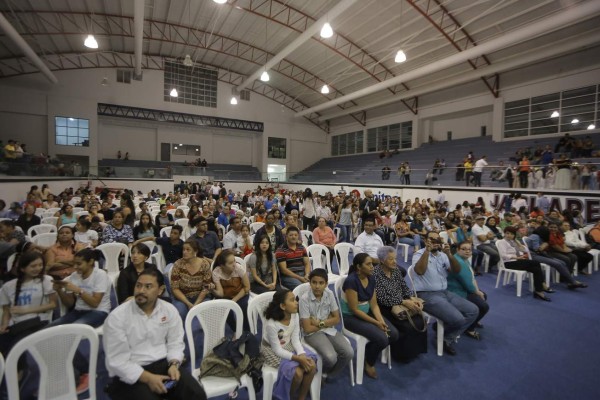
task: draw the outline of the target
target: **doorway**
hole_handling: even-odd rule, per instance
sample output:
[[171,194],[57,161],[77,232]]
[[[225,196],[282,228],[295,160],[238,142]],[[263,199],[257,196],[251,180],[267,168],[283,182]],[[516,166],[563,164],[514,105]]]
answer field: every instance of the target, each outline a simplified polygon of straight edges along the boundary
[[286,181],[286,165],[270,164],[268,164],[267,169],[267,177],[268,181],[275,181],[279,182]]

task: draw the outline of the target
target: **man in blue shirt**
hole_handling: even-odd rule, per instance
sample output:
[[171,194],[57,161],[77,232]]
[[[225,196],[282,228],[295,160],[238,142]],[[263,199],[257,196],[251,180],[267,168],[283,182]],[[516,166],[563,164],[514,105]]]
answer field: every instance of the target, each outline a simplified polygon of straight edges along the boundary
[[451,255],[449,244],[442,244],[438,233],[431,231],[426,234],[426,247],[413,254],[412,267],[417,274],[412,274],[414,289],[425,302],[424,311],[432,315],[444,323],[444,351],[450,355],[456,355],[456,351],[451,344],[474,322],[478,315],[478,308],[471,302],[447,290],[447,281],[448,269],[455,273],[459,273],[461,269],[460,263]]
[[191,240],[195,240],[203,252],[203,256],[214,260],[220,253],[222,251],[220,242],[216,233],[208,230],[208,220],[201,216],[195,218],[192,222],[192,226],[196,226],[197,230],[195,234],[188,239]]

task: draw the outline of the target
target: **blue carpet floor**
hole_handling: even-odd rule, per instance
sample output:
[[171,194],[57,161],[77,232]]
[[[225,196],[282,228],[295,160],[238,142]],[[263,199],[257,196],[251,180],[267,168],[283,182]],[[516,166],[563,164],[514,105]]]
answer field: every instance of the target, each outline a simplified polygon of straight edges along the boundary
[[[482,322],[486,327],[480,330],[482,340],[478,341],[463,336],[455,346],[458,355],[438,357],[435,350],[435,337],[433,329],[429,330],[429,351],[408,364],[393,363],[390,371],[383,363],[377,366],[379,379],[375,381],[365,377],[363,385],[350,386],[348,370],[322,388],[322,399],[445,399],[513,399],[599,399],[600,393],[597,378],[600,365],[600,273],[579,279],[589,284],[589,288],[570,292],[565,286],[555,284],[556,293],[550,295],[553,301],[549,303],[534,299],[525,284],[522,298],[517,298],[515,284],[494,289],[496,274],[489,273],[478,278],[480,288],[487,293],[491,310]],[[98,399],[109,399],[102,391],[108,379],[104,363],[103,352],[100,353],[98,369]],[[246,399],[248,394],[242,390],[237,398]]]

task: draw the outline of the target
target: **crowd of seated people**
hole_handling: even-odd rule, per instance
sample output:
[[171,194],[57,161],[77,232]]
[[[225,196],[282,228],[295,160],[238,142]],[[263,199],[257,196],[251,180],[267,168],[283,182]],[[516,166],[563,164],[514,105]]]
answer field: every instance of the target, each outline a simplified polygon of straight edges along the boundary
[[[245,329],[249,328],[246,313],[251,293],[277,292],[268,315],[267,336],[262,349],[271,359],[268,365],[293,371],[292,385],[281,390],[303,394],[314,374],[310,353],[299,347],[294,335],[303,335],[323,359],[323,368],[335,377],[354,355],[335,327],[342,319],[347,329],[368,338],[364,369],[366,376],[377,379],[376,358],[389,345],[393,359],[406,362],[427,351],[426,323],[416,318],[413,327],[394,313],[400,304],[416,315],[425,310],[445,325],[444,350],[449,355],[457,354],[453,344],[460,335],[482,341],[481,322],[490,309],[486,293],[480,290],[475,276],[501,267],[534,273],[534,298],[549,301],[554,290],[544,281],[541,264],[546,264],[557,271],[570,290],[588,286],[575,278],[574,273],[586,274],[593,257],[589,251],[599,244],[582,240],[577,229],[584,227],[580,214],[552,209],[542,192],[531,210],[518,194],[509,197],[501,210],[487,210],[482,198],[451,207],[442,195],[435,199],[401,199],[392,195],[380,200],[368,189],[362,198],[355,195],[267,190],[260,188],[243,194],[225,190],[222,185],[188,183],[178,186],[175,193],[152,191],[145,196],[126,191],[93,195],[86,188],[65,190],[55,196],[46,184],[41,191],[33,188],[24,201],[11,204],[10,220],[0,221],[0,256],[7,295],[0,291],[0,299],[7,307],[19,297],[8,283],[14,279],[22,285],[49,280],[43,274],[51,275],[55,283],[42,292],[47,297],[29,313],[38,314],[52,309],[59,301],[73,309],[50,325],[78,322],[100,327],[110,312],[111,280],[97,263],[102,257],[96,246],[107,243],[125,243],[130,249],[130,263],[121,270],[115,282],[118,303],[137,302],[139,280],[147,271],[159,269],[151,260],[155,243],[167,264],[159,268],[170,286],[173,305],[182,322],[193,306],[215,298],[234,300],[243,311]],[[338,304],[327,286],[328,273],[312,269],[303,235],[308,230],[314,243],[324,245],[332,258],[337,242],[354,242],[355,252]],[[26,245],[25,229],[31,227],[38,209],[56,216],[58,229],[55,243],[49,247]],[[413,255],[408,272],[397,264],[396,243],[409,245]],[[73,360],[80,377],[78,388],[85,389],[87,369],[80,353]],[[7,312],[0,326],[0,332],[10,332],[10,325],[20,321]],[[276,344],[269,328],[286,330],[286,343]],[[7,336],[4,343],[0,334],[0,350],[7,352],[17,339]],[[303,284],[311,290],[297,299],[289,294]],[[13,265],[6,265],[9,255],[20,253]],[[315,298],[329,305],[324,310],[314,305]],[[600,226],[591,231],[589,239],[596,237]],[[173,218],[178,210],[183,218]]]

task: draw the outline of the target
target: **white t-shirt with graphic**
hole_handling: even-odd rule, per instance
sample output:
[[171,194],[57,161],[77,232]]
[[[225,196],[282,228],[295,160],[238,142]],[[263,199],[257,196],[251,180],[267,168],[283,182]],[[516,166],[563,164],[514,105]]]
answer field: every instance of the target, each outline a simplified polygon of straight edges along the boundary
[[[39,278],[28,281],[22,285],[19,294],[16,305],[14,302],[17,280],[14,279],[4,284],[0,290],[0,306],[31,306],[36,307],[49,303],[48,295],[55,293],[52,283],[52,279],[49,275],[44,275],[43,280]],[[27,313],[29,314],[12,315],[11,321],[11,325],[20,322],[39,316],[44,321],[50,321],[51,313]]]
[[94,310],[109,313],[111,309],[110,295],[112,286],[110,279],[105,271],[98,268],[94,268],[92,274],[86,279],[82,279],[82,276],[77,272],[72,273],[69,277],[65,278],[65,281],[69,281],[80,288],[87,293],[103,293],[103,296],[98,307],[93,308],[78,296],[75,306],[75,310]]

